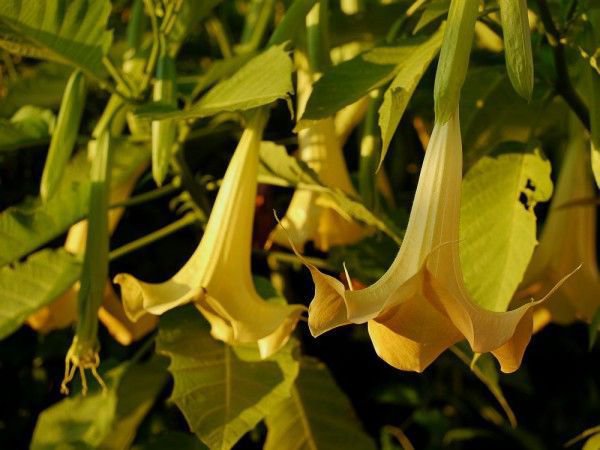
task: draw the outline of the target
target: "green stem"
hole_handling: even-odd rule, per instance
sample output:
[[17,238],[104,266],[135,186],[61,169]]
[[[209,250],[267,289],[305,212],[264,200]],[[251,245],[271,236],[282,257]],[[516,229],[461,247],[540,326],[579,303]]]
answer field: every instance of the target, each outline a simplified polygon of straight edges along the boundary
[[109,205],[109,209],[113,209],[123,207],[129,207],[137,205],[151,201],[167,195],[180,190],[180,186],[177,184],[170,184],[136,196],[134,196],[126,200]]
[[126,97],[134,97],[133,92],[133,88],[126,79],[122,76],[120,72],[117,68],[108,57],[105,57],[101,60],[104,66],[115,81],[117,86],[117,91],[119,88],[123,90]]
[[225,30],[221,21],[216,17],[210,17],[206,22],[205,26],[209,35],[213,38],[222,54],[223,58],[227,59],[232,57],[233,53],[230,40]]
[[373,94],[369,100],[369,105],[365,120],[363,132],[360,147],[359,174],[359,192],[367,208],[371,210],[375,210],[377,201],[376,180],[376,173],[379,161],[381,150],[381,141],[378,124],[378,111],[381,99],[381,93],[378,89]]
[[148,245],[188,226],[198,221],[197,218],[194,214],[187,214],[187,215],[178,220],[143,237],[128,243],[114,250],[109,253],[109,260],[112,261],[125,255]]
[[236,46],[236,53],[240,54],[252,52],[259,48],[264,38],[265,32],[273,13],[275,0],[255,0],[251,6],[251,10],[247,17],[240,45]]
[[2,60],[6,68],[6,70],[8,74],[9,79],[14,80],[18,79],[19,76],[11,57],[9,53],[5,51],[2,51]]
[[319,2],[311,9],[306,17],[307,37],[307,50],[310,67],[312,73],[322,73],[327,67],[331,65],[328,18],[329,6],[328,8],[329,0],[319,0]]
[[145,91],[149,84],[155,69],[159,54],[160,48],[160,35],[159,28],[153,1],[151,0],[144,0],[144,3],[149,14],[150,18],[153,40],[150,55],[147,61],[144,71],[144,77],[141,83],[141,87],[140,92]]

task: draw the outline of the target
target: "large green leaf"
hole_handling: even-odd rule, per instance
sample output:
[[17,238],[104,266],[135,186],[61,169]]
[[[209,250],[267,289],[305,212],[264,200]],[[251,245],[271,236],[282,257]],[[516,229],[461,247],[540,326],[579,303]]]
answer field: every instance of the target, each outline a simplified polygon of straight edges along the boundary
[[217,84],[203,97],[189,109],[171,113],[159,114],[154,118],[196,118],[209,116],[226,111],[230,112],[250,109],[269,104],[279,99],[289,100],[289,96],[293,91],[291,77],[293,69],[292,62],[283,45],[279,46],[273,46],[253,58],[240,68],[233,76]]
[[76,258],[62,249],[57,250],[45,249],[31,255],[26,261],[12,266],[7,266],[0,268],[0,340],[20,327],[27,317],[31,314],[54,300],[72,286],[80,276],[81,264]]
[[464,180],[462,197],[460,243],[460,254],[466,286],[477,303],[490,310],[499,311],[506,310],[516,289],[522,278],[536,245],[536,218],[533,209],[537,202],[547,201],[552,194],[551,165],[541,154],[539,150],[519,143],[506,143],[497,148],[493,153],[480,159],[469,171]]
[[270,359],[260,361],[256,345],[232,347],[216,340],[211,336],[209,326],[194,307],[188,306],[173,311],[161,317],[158,350],[171,358],[170,370],[174,379],[173,400],[184,414],[192,431],[213,450],[230,449],[244,434],[252,429],[278,404],[290,394],[290,390],[298,372],[298,363],[292,355],[296,344],[291,342]]
[[394,77],[398,69],[398,65],[410,57],[415,48],[422,40],[410,40],[401,45],[373,48],[349,60],[332,67],[324,73],[322,77],[313,85],[313,89],[301,119],[306,120],[316,120],[329,117],[344,107],[355,102],[373,90],[383,85]]
[[84,397],[80,395],[64,399],[42,412],[35,428],[31,445],[31,450],[70,449],[86,449],[123,450],[129,449],[139,425],[147,413],[167,379],[166,364],[162,358],[154,358],[147,363],[141,364],[125,363],[107,372],[104,378],[109,388],[104,394],[99,388]]
[[63,92],[70,74],[71,70],[66,66],[53,63],[42,63],[23,72],[18,78],[14,79],[10,78],[3,80],[4,95],[0,101],[0,117],[10,117],[19,109],[24,106],[31,105],[35,105],[41,108],[57,109],[61,101]]
[[[29,199],[20,205],[8,208],[0,214],[0,245],[2,249],[0,256],[0,267],[24,256],[63,233],[72,225],[87,215],[89,199],[89,164],[86,151],[81,151],[67,166],[61,183],[55,195],[44,204],[38,199]],[[118,185],[128,179],[148,161],[149,153],[147,145],[135,144],[124,140],[116,142],[112,162],[112,185]]]
[[376,448],[374,442],[362,429],[346,396],[337,385],[324,365],[307,358],[302,361],[300,373],[292,391],[291,397],[282,402],[270,412],[266,419],[268,433],[264,450],[295,450],[299,449],[316,450],[336,450],[340,449],[369,450]]
[[383,102],[379,110],[379,126],[381,130],[382,144],[380,164],[385,157],[391,140],[411,97],[424,73],[429,66],[432,60],[437,54],[441,45],[444,32],[443,26],[427,40],[421,44],[415,45],[412,52],[404,61],[399,64],[399,72],[385,92]]
[[3,0],[0,4],[0,46],[11,52],[26,56],[51,60],[77,66],[93,76],[98,77],[104,70],[102,60],[111,45],[112,33],[105,29],[111,9],[110,0]]
[[33,106],[24,106],[16,112],[10,120],[4,119],[0,119],[0,151],[15,150],[24,147],[46,143],[54,126],[55,117],[52,111],[38,108]]

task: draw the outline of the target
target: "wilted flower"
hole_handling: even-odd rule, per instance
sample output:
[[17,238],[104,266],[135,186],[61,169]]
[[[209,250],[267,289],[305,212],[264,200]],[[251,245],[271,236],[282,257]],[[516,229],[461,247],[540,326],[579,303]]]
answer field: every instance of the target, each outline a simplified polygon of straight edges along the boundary
[[370,336],[376,351],[381,358],[398,369],[422,372],[441,353],[456,342],[466,339],[475,353],[492,352],[499,361],[503,372],[512,372],[518,368],[532,332],[532,307],[540,302],[531,302],[510,312],[497,312],[484,309],[473,301],[465,288],[459,257],[459,221],[462,175],[462,147],[457,110],[444,125],[435,124],[424,161],[405,237],[395,260],[388,270],[376,283],[362,290],[347,291],[341,282],[305,262],[311,272],[316,289],[309,311],[309,326],[313,335],[317,336],[340,325],[367,322]]
[[277,351],[288,339],[304,309],[302,305],[285,305],[263,300],[256,291],[251,275],[251,243],[258,170],[258,153],[263,129],[266,122],[265,112],[257,111],[244,132],[224,177],[203,237],[195,252],[184,266],[167,282],[156,284],[145,283],[128,274],[118,274],[114,281],[121,285],[123,301],[127,315],[133,320],[137,320],[143,313],[161,314],[175,307],[192,302],[211,324],[211,332],[214,337],[231,344],[257,342],[262,357],[267,357]]
[[[356,242],[365,236],[365,228],[345,217],[327,205],[327,194],[299,188],[294,193],[287,211],[281,222],[287,231],[287,234],[279,227],[273,230],[269,240],[280,245],[289,246],[289,240],[302,251],[306,242],[312,241],[319,250],[327,251],[331,246],[349,244]],[[334,117],[312,122],[298,133],[299,148],[298,157],[312,169],[326,186],[340,189],[348,194],[356,196],[356,192],[350,179],[339,138],[336,132]],[[311,76],[304,70],[298,70],[298,116],[302,114],[310,93]]]
[[573,275],[573,279],[559,288],[553,297],[539,307],[539,313],[549,312],[547,319],[563,324],[569,323],[577,319],[589,322],[600,305],[600,282],[596,254],[596,192],[590,170],[589,152],[583,130],[578,130],[571,138],[557,183],[549,214],[545,223],[539,245],[533,255],[522,284],[526,289],[519,294],[535,295],[556,284],[562,275],[577,265],[581,265],[581,269]]

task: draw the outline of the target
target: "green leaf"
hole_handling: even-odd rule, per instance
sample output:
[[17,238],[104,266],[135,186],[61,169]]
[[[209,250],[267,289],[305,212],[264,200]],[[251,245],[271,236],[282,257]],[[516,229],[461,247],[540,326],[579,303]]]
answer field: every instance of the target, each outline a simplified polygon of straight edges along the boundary
[[169,370],[175,379],[172,399],[182,411],[192,431],[213,450],[230,449],[244,434],[252,429],[278,404],[290,394],[290,389],[298,372],[298,363],[292,355],[296,344],[291,342],[275,355],[267,360],[260,360],[256,345],[232,347],[214,339],[211,335],[209,325],[192,306],[175,309],[161,318],[158,340],[158,351],[169,356],[171,360]]
[[293,69],[292,62],[290,58],[283,46],[274,46],[254,57],[244,65],[230,78],[220,82],[195,104],[190,109],[173,113],[159,114],[153,118],[175,118],[179,119],[207,117],[222,112],[242,111],[269,104],[277,100],[282,99],[289,101],[289,96],[293,91],[291,77]]
[[37,0],[5,0],[0,3],[0,46],[11,52],[30,57],[51,60],[79,67],[91,76],[96,77],[104,72],[102,60],[107,53],[112,41],[112,33],[106,30],[111,5],[109,0],[48,0],[41,2]]
[[417,40],[410,40],[398,46],[376,47],[361,54],[356,57],[332,67],[324,73],[322,77],[314,84],[312,92],[301,120],[316,120],[329,117],[344,107],[355,102],[373,90],[383,85],[393,78],[398,69],[398,65],[410,57],[422,39]]
[[10,120],[4,119],[0,119],[0,151],[10,151],[25,147],[46,143],[54,126],[55,121],[55,117],[52,111],[31,106],[24,106],[17,111]]
[[326,450],[348,449],[359,450],[371,450],[376,448],[374,442],[362,429],[346,396],[337,385],[324,365],[307,358],[302,360],[300,373],[292,391],[291,397],[277,405],[266,418],[268,432],[264,450],[293,450],[297,449]]
[[552,194],[551,165],[542,155],[539,149],[519,143],[505,143],[497,148],[494,153],[479,160],[468,172],[463,183],[460,240],[460,254],[466,286],[477,303],[489,310],[506,311],[513,295],[522,278],[536,245],[536,218],[533,209],[537,202],[547,201]]
[[[66,168],[63,179],[55,194],[48,202],[43,203],[38,199],[29,199],[20,205],[11,207],[0,213],[0,245],[2,249],[0,256],[0,267],[21,258],[42,245],[64,233],[71,225],[86,217],[88,211],[90,183],[89,178],[90,168],[86,151],[82,151],[73,158]],[[127,180],[148,163],[149,151],[147,144],[140,145],[122,140],[116,142],[112,162],[112,185],[116,186]]]
[[70,449],[87,449],[124,450],[129,448],[135,436],[137,428],[150,408],[167,379],[164,360],[157,357],[144,364],[123,363],[104,375],[109,389],[104,394],[99,388],[84,397],[80,395],[62,400],[41,413],[35,428],[31,445],[31,450]]
[[78,280],[81,270],[81,264],[74,256],[61,249],[57,250],[45,249],[31,255],[26,261],[14,265],[0,268],[0,339],[4,338],[19,328],[29,315],[53,301],[67,290]]
[[3,86],[5,90],[5,95],[1,98],[0,105],[0,117],[9,117],[22,107],[35,104],[37,107],[44,108],[56,109],[60,103],[69,76],[71,71],[68,67],[53,63],[41,63],[33,68],[23,72],[18,78],[14,79],[9,78],[3,80]]
[[399,66],[399,72],[385,92],[383,102],[379,110],[379,126],[381,130],[382,142],[382,148],[379,165],[383,162],[393,135],[416,88],[421,78],[438,52],[442,42],[444,31],[443,26],[427,40],[421,44],[414,46],[412,52]]
[[284,187],[294,187],[300,189],[311,189],[325,194],[319,199],[320,204],[334,209],[344,217],[353,219],[376,228],[385,233],[400,245],[401,241],[399,233],[392,221],[385,217],[377,215],[366,207],[359,199],[350,196],[340,189],[329,187],[322,183],[316,173],[303,162],[287,154],[285,147],[264,140],[261,144],[260,155],[259,182]]

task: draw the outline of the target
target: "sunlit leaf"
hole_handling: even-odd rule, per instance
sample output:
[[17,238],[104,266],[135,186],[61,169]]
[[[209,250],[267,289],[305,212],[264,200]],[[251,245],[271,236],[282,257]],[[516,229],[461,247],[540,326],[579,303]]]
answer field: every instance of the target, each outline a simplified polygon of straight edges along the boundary
[[190,306],[176,309],[164,315],[161,319],[158,341],[158,351],[169,356],[171,360],[169,370],[172,374],[175,382],[172,399],[182,411],[190,427],[199,438],[212,449],[229,449],[271,411],[273,407],[289,396],[291,387],[298,372],[298,363],[292,354],[296,344],[290,342],[275,355],[265,360],[260,360],[256,345],[232,347],[216,340],[211,336],[209,324]]
[[45,249],[33,254],[26,260],[13,266],[7,266],[0,268],[0,340],[20,327],[28,316],[43,306],[47,305],[72,286],[80,276],[81,264],[76,258],[63,250],[55,250]]
[[294,450],[298,449],[325,450],[334,450],[345,448],[359,450],[370,450],[376,448],[373,441],[361,428],[350,403],[324,365],[311,359],[302,360],[300,373],[291,393],[291,397],[282,402],[270,411],[266,419],[268,432],[264,450]]
[[40,450],[61,448],[123,450],[130,448],[138,426],[151,407],[158,393],[166,381],[165,361],[156,357],[147,363],[141,364],[124,363],[106,373],[104,377],[108,385],[108,390],[104,393],[98,389],[84,397],[80,395],[64,399],[42,412],[35,428],[31,445],[31,450]]
[[17,149],[47,142],[55,122],[54,114],[49,110],[42,109],[32,106],[25,106],[20,109],[14,114],[10,120],[4,119],[0,119],[0,151],[15,150]]
[[35,0],[8,0],[0,2],[0,46],[11,52],[26,56],[43,59],[47,59],[79,67],[95,77],[104,72],[102,59],[107,53],[112,41],[112,33],[106,30],[107,23],[111,8],[110,0],[49,0],[42,2]]
[[508,143],[497,148],[494,153],[480,159],[468,172],[464,181],[462,197],[460,241],[460,254],[466,286],[476,302],[487,309],[498,311],[506,310],[518,285],[521,281],[536,245],[536,217],[533,210],[536,203],[548,200],[552,193],[552,183],[550,178],[551,166],[538,149],[518,143]]

